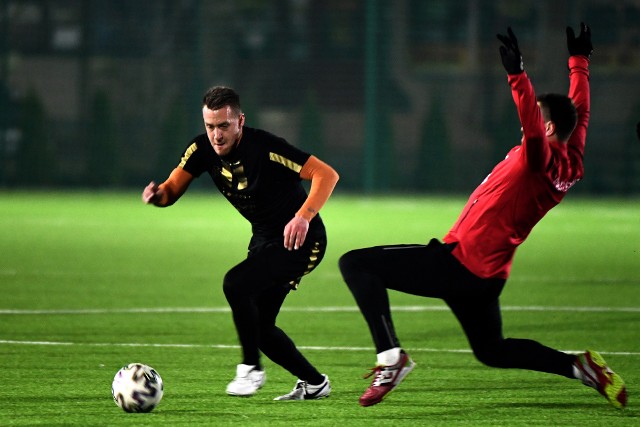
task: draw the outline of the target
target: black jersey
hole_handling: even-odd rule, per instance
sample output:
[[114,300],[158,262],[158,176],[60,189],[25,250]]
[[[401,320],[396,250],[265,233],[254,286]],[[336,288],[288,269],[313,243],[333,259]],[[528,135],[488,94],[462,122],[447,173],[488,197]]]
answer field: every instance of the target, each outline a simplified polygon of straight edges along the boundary
[[[196,177],[207,171],[219,190],[229,201],[251,224],[253,233],[266,239],[282,237],[284,228],[306,200],[307,194],[299,174],[310,155],[290,144],[284,139],[262,130],[244,126],[241,142],[231,153],[223,158],[217,155],[210,143],[206,134],[198,135],[186,149],[178,166]],[[309,234],[324,233],[324,228],[318,214],[310,223]]]

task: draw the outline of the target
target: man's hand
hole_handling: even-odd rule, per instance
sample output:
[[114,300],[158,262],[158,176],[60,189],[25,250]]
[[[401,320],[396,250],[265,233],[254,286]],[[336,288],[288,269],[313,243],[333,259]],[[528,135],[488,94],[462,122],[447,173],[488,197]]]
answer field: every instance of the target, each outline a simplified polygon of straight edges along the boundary
[[300,216],[296,215],[285,227],[284,232],[284,246],[289,250],[297,250],[303,245],[309,228],[309,221]]
[[147,204],[155,204],[161,200],[163,196],[164,192],[163,190],[159,189],[155,182],[151,181],[144,189],[142,195],[142,201]]
[[569,25],[566,29],[567,39],[567,45],[570,56],[581,55],[586,57],[589,59],[593,51],[593,46],[591,40],[591,30],[589,26],[582,22],[580,23],[580,34],[576,39],[573,29]]
[[518,46],[517,40],[511,28],[509,26],[507,35],[497,34],[497,38],[504,44],[499,49],[503,65],[508,74],[521,74],[524,70],[522,56]]

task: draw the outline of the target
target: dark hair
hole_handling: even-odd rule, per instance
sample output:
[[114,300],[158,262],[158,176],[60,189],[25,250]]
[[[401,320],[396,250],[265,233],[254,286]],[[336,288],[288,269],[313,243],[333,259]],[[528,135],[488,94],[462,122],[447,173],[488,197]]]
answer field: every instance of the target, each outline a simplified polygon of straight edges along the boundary
[[560,141],[567,141],[571,135],[577,123],[577,112],[572,100],[565,95],[549,93],[537,96],[537,101],[540,103],[541,111],[544,121],[552,121],[555,125],[555,129],[557,136]]
[[231,88],[220,86],[216,86],[208,89],[203,98],[203,105],[212,110],[218,110],[228,105],[237,114],[241,113],[240,99],[238,94]]

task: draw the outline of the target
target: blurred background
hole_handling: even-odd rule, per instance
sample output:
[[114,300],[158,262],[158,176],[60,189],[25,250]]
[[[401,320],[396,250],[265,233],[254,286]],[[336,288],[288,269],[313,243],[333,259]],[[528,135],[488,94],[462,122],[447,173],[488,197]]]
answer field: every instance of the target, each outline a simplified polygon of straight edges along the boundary
[[[142,188],[150,179],[164,180],[193,136],[203,132],[200,99],[210,85],[228,85],[239,91],[248,126],[265,128],[332,164],[341,174],[340,190],[367,193],[470,192],[520,138],[520,127],[498,51],[497,33],[511,26],[518,37],[527,70],[537,92],[568,92],[568,78],[565,27],[585,21],[592,26],[594,49],[591,67],[592,107],[585,162],[586,179],[572,191],[587,194],[639,195],[640,191],[640,144],[634,130],[640,118],[640,0],[603,0],[387,0],[0,0],[0,188]],[[205,177],[198,185],[211,185]]]

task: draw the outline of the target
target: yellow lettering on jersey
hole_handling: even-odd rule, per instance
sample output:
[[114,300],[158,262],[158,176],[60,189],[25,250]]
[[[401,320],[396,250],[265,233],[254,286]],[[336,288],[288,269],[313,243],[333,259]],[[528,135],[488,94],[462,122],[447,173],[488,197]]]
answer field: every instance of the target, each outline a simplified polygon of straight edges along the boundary
[[178,166],[178,167],[183,168],[190,157],[196,150],[198,145],[194,142],[186,151],[181,160]]
[[248,187],[248,182],[245,174],[243,165],[239,164],[235,169],[234,167],[234,174],[237,178],[238,179],[237,188],[238,190],[242,190]]
[[231,186],[233,178],[232,172],[230,168],[227,167],[224,163],[221,172],[222,176],[228,180],[229,186]]
[[278,154],[271,152],[270,151],[269,156],[270,160],[281,164],[297,173],[299,173],[302,168],[302,166]]
[[231,188],[234,184],[234,178],[237,190],[245,190],[248,186],[248,182],[247,178],[245,174],[244,167],[240,161],[232,163],[229,163],[223,160],[222,161],[222,166],[221,173],[224,178],[228,181],[227,185]]

